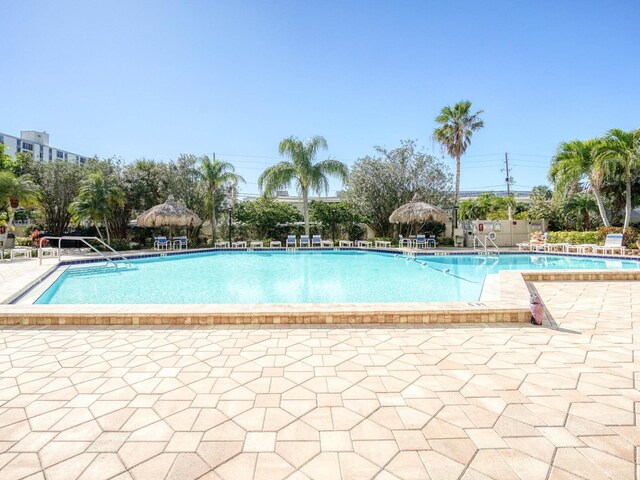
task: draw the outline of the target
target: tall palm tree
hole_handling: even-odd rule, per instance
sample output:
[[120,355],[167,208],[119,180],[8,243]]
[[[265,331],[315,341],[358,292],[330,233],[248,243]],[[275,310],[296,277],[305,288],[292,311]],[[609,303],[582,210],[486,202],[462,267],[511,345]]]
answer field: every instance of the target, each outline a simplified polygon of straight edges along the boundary
[[209,195],[208,200],[212,233],[212,239],[215,244],[216,238],[216,208],[218,204],[216,200],[223,190],[223,186],[231,184],[237,184],[245,181],[242,176],[236,174],[234,166],[228,162],[216,159],[212,160],[207,156],[203,156],[200,161],[200,166],[197,172],[198,176],[206,185],[207,191]]
[[102,171],[96,171],[81,182],[79,192],[74,201],[70,206],[69,210],[75,221],[79,221],[90,220],[96,229],[101,240],[105,241],[99,226],[100,222],[104,226],[107,238],[107,244],[110,244],[111,237],[108,223],[108,219],[114,207],[122,205],[124,201],[124,192],[115,184],[111,178],[103,176]]
[[321,136],[313,136],[304,143],[296,137],[292,136],[282,140],[279,145],[279,153],[290,158],[290,161],[282,161],[266,169],[260,176],[258,180],[258,185],[265,195],[273,195],[277,190],[287,188],[294,182],[303,200],[303,211],[306,235],[309,235],[309,222],[308,199],[309,191],[318,192],[328,192],[329,185],[328,176],[335,176],[345,181],[349,170],[345,164],[337,160],[329,159],[314,163],[319,150],[328,148],[326,140]]
[[564,142],[559,145],[556,154],[553,158],[549,173],[549,178],[557,190],[566,190],[568,186],[577,184],[585,177],[589,184],[589,189],[594,195],[602,221],[604,226],[611,226],[604,204],[601,192],[601,188],[605,177],[605,171],[600,163],[596,161],[596,154],[602,143],[602,139],[591,139],[584,141],[576,140],[569,142]]
[[597,148],[596,155],[597,165],[612,176],[621,173],[622,180],[625,182],[625,198],[626,200],[625,211],[624,230],[628,228],[630,221],[632,210],[632,191],[631,186],[633,177],[640,165],[640,129],[629,131],[624,131],[620,129],[612,129],[607,132],[603,140]]
[[458,205],[460,185],[461,165],[461,158],[464,154],[471,143],[471,139],[474,132],[484,127],[484,122],[480,119],[483,109],[471,114],[471,102],[467,100],[457,102],[454,106],[445,106],[435,120],[440,125],[434,129],[433,136],[436,141],[440,144],[443,151],[456,160],[456,178],[454,200],[454,207]]
[[16,210],[21,204],[28,207],[34,205],[38,202],[39,194],[39,188],[31,179],[29,175],[16,176],[9,171],[2,171],[0,174],[0,207],[8,203],[11,208],[8,224],[8,229],[12,228]]

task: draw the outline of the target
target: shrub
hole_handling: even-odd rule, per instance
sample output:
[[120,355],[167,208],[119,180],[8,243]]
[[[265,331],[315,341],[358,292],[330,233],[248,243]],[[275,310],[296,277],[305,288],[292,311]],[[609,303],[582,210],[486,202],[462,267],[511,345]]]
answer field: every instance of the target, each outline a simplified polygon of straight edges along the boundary
[[15,245],[18,246],[33,246],[33,243],[30,237],[16,237],[15,240]]
[[131,248],[130,242],[127,239],[123,238],[112,238],[111,241],[110,245],[114,250],[119,251],[130,250]]
[[[608,234],[619,233],[623,233],[623,227],[600,227],[597,232],[599,241],[603,243]],[[638,239],[638,231],[632,227],[628,227],[624,234],[624,245],[633,245]]]
[[567,231],[563,231],[559,232],[548,232],[547,237],[547,243],[569,243],[574,245],[585,244],[597,244],[602,243],[599,238],[598,232],[593,231],[589,232]]
[[438,246],[443,246],[441,247],[448,246],[454,246],[454,239],[451,237],[442,237],[438,239],[437,238],[437,242]]

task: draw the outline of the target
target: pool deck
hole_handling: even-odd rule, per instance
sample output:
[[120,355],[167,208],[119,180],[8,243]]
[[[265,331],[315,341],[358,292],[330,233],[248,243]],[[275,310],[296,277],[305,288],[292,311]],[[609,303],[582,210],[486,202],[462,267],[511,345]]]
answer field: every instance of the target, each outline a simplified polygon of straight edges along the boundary
[[640,299],[637,281],[531,282],[546,304],[549,328],[521,324],[469,325],[265,326],[163,327],[0,327],[0,479],[237,480],[404,480],[635,479],[640,473]]
[[[164,305],[33,305],[30,300],[2,306],[0,313],[0,325],[159,325],[280,324],[369,324],[484,323],[525,322],[529,320],[529,298],[531,291],[530,281],[640,280],[640,269],[619,271],[609,270],[555,271],[502,271],[485,284],[480,302],[435,302],[347,304]],[[15,298],[26,288],[39,282],[57,268],[57,259],[45,259],[41,266],[37,260],[20,260],[0,263],[0,302],[7,302]],[[471,249],[430,249],[428,253],[441,255],[455,253],[472,253]],[[82,262],[98,259],[97,255],[86,254],[65,257],[65,261]],[[124,256],[159,255],[155,251],[142,252],[127,252]],[[396,253],[412,255],[416,250],[384,249]]]

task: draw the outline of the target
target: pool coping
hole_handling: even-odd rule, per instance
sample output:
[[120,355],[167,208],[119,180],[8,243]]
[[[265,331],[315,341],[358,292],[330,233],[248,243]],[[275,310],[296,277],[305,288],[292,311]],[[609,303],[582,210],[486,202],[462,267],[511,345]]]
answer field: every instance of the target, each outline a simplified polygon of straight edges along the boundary
[[[528,322],[530,316],[529,309],[530,281],[594,281],[619,280],[640,281],[640,270],[503,270],[499,272],[498,292],[491,293],[500,300],[469,302],[433,302],[310,304],[218,304],[196,305],[168,304],[127,304],[41,305],[15,303],[61,268],[79,264],[105,262],[101,257],[60,262],[54,266],[14,297],[11,304],[3,304],[0,313],[0,325],[8,326],[27,325],[179,325],[258,324],[276,325],[281,324],[369,324],[482,323]],[[434,255],[477,255],[479,252],[416,252],[408,252],[395,249],[341,248],[348,250],[415,256]],[[215,251],[270,251],[287,249],[243,249],[215,248],[209,249],[127,255],[127,258],[150,258],[162,256]],[[590,257],[620,260],[637,260],[632,257],[594,255]],[[554,254],[569,257],[577,255],[558,252]],[[508,254],[531,254],[531,252],[509,252]],[[540,255],[554,255],[551,251]]]

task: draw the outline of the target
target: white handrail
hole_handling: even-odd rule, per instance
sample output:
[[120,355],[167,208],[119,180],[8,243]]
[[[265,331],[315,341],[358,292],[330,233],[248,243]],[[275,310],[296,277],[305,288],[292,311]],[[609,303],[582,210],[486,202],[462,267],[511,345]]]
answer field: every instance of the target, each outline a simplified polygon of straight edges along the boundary
[[[489,241],[495,249],[496,253],[500,253],[499,247],[497,245],[494,241],[495,235],[492,231],[490,234],[484,236],[484,243],[476,233],[473,233],[473,247],[474,251],[481,251],[485,254],[489,253],[488,248],[489,250]],[[481,250],[478,248],[478,244],[483,247]],[[492,233],[494,237],[492,239]]]
[[105,255],[86,240],[96,241],[105,247],[118,257],[126,262],[127,264],[132,265],[129,259],[115,250],[109,245],[99,238],[95,237],[69,236],[53,237],[55,236],[45,236],[38,239],[39,243],[38,253],[39,259],[39,263],[41,266],[43,257],[41,251],[43,247],[42,240],[58,240],[58,261],[61,261],[62,241],[65,240],[73,240],[80,241],[97,253],[107,262],[111,262],[115,266],[119,265],[109,256]]

